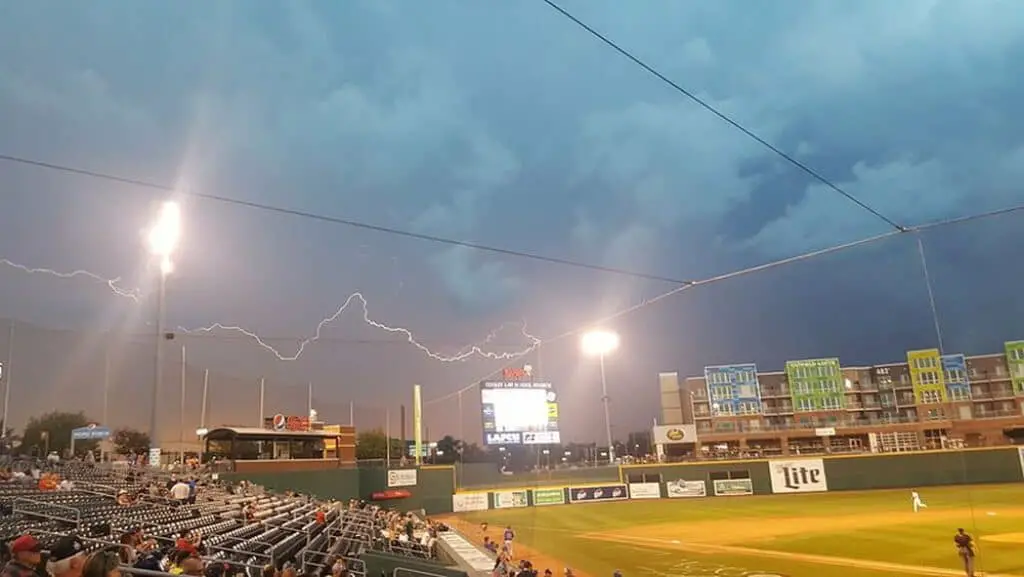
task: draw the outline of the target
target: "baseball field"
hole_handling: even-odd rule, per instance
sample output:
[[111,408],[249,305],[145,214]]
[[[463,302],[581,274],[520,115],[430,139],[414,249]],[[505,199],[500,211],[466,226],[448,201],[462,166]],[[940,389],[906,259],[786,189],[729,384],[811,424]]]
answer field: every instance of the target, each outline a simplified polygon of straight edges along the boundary
[[920,493],[928,507],[917,514],[912,511],[909,489],[784,495],[666,499],[493,510],[458,515],[452,519],[469,538],[482,539],[479,524],[487,521],[491,538],[499,538],[504,525],[511,525],[516,533],[516,558],[535,558],[538,569],[551,568],[558,577],[564,567],[571,567],[578,577],[610,577],[617,568],[627,577],[867,577],[952,576],[965,575],[951,540],[956,529],[961,526],[977,539],[977,575],[1024,577],[1024,484],[924,488]]

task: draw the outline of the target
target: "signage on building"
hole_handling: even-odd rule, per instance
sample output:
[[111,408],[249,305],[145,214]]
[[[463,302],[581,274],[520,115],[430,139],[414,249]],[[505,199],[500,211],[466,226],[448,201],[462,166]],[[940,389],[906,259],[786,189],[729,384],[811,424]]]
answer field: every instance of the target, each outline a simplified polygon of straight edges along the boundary
[[507,381],[516,381],[531,380],[533,377],[533,371],[532,366],[526,365],[523,367],[507,367],[502,370],[503,379]]
[[658,445],[665,444],[694,444],[697,440],[696,426],[692,424],[685,425],[663,425],[655,426],[652,430],[652,436],[654,444]]
[[778,460],[769,461],[769,465],[772,489],[773,493],[794,493],[823,492],[828,491],[826,473],[823,459],[816,459]]
[[310,421],[308,417],[295,415],[285,415],[280,413],[264,419],[264,424],[265,428],[277,431],[310,431]]

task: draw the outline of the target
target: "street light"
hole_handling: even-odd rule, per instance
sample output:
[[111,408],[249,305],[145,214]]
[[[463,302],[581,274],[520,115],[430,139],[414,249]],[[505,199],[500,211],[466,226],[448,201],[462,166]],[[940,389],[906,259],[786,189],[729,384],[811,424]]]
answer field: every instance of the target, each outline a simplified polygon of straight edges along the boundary
[[166,278],[173,272],[173,262],[171,258],[179,242],[181,234],[181,213],[179,204],[169,200],[162,205],[156,221],[147,233],[147,243],[151,254],[158,259],[160,268],[156,326],[155,374],[153,384],[149,433],[151,449],[159,447],[157,423],[158,413],[158,400],[162,382],[163,349],[162,342],[165,337],[164,319],[165,313]]
[[610,331],[596,330],[585,333],[581,340],[581,348],[584,354],[599,357],[602,392],[609,457],[609,463],[613,463],[615,458],[614,447],[610,420],[609,397],[607,391],[605,364],[605,356],[618,348],[620,341],[618,334]]

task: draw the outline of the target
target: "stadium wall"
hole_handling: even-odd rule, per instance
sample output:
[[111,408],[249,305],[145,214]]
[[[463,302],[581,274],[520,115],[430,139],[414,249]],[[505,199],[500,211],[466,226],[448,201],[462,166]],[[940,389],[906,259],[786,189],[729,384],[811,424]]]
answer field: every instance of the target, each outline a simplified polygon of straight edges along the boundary
[[331,470],[248,473],[240,473],[220,474],[223,478],[235,480],[245,479],[255,484],[260,485],[277,492],[294,491],[299,493],[313,495],[320,498],[344,500],[361,497],[360,476],[360,471],[356,469],[333,469]]
[[468,463],[456,465],[456,472],[459,489],[476,490],[504,487],[516,488],[523,487],[543,487],[561,483],[566,484],[613,482],[619,480],[620,469],[615,466],[590,467],[577,469],[531,472],[502,473],[498,465],[491,463]]
[[293,491],[326,499],[346,500],[355,498],[370,499],[373,494],[391,490],[407,490],[411,495],[406,498],[381,501],[387,505],[403,510],[424,509],[433,514],[451,512],[453,494],[456,490],[454,469],[450,466],[435,466],[401,471],[415,471],[415,476],[401,476],[402,480],[389,483],[389,474],[396,480],[399,476],[391,474],[399,469],[388,470],[379,468],[339,469],[320,471],[307,471],[221,474],[226,479],[238,480],[245,479],[274,491]]

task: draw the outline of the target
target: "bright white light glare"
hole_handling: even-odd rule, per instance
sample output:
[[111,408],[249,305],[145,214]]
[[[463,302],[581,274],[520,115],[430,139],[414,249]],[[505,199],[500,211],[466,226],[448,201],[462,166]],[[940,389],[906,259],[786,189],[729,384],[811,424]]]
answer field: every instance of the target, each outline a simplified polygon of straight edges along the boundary
[[161,267],[165,267],[163,261],[170,262],[170,257],[176,248],[181,236],[181,213],[179,204],[169,200],[163,204],[156,222],[148,233],[148,240],[149,248],[152,254],[162,258]]
[[617,349],[620,343],[619,334],[609,331],[598,330],[588,332],[584,334],[581,340],[581,346],[582,350],[585,354],[597,356],[605,355]]

